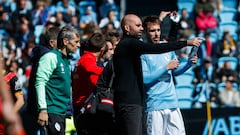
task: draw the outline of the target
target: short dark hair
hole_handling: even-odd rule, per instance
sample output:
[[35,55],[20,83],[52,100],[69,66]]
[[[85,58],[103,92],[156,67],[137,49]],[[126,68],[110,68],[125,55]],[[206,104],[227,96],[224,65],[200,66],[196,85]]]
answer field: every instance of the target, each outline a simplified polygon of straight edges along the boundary
[[112,43],[112,39],[115,37],[118,39],[122,38],[121,37],[120,31],[119,33],[117,30],[110,30],[112,31],[107,31],[105,35],[106,35],[106,39],[107,41],[111,41]]
[[96,52],[100,51],[103,46],[104,48],[104,46],[106,42],[105,36],[101,33],[99,32],[95,32],[97,33],[94,33],[90,36],[88,40],[87,39],[86,49],[91,52]]
[[44,38],[45,42],[44,45],[48,46],[46,47],[51,47],[49,43],[50,40],[57,40],[57,37],[60,31],[60,28],[56,27],[52,27],[48,29],[47,30],[45,34],[44,33]]
[[151,16],[147,16],[143,17],[142,21],[143,19],[143,28],[146,29],[147,27],[147,23],[155,23],[160,25],[161,23],[158,16],[154,15],[149,15]]

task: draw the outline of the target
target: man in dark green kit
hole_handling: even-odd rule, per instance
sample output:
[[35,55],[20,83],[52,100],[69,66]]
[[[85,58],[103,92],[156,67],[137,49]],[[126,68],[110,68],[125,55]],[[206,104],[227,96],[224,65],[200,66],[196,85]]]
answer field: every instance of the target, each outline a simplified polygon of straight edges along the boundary
[[80,47],[80,35],[78,31],[74,27],[70,26],[66,26],[61,29],[58,35],[57,42],[57,48],[51,51],[40,58],[39,65],[36,76],[36,81],[35,85],[37,94],[37,99],[39,115],[38,116],[38,121],[37,121],[40,126],[47,126],[48,135],[65,135],[65,118],[67,110],[67,106],[70,100],[71,78],[71,74],[69,66],[68,54],[76,52],[77,48]]

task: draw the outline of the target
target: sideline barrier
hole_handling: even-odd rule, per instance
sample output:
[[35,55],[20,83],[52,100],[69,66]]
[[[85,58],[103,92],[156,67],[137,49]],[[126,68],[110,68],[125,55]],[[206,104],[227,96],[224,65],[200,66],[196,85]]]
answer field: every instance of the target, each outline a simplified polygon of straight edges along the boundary
[[[212,127],[212,135],[240,135],[240,108],[213,108],[211,109],[212,117],[212,121],[211,123]],[[208,128],[207,113],[206,108],[201,108],[203,109],[181,109],[185,125],[187,135],[208,135]]]

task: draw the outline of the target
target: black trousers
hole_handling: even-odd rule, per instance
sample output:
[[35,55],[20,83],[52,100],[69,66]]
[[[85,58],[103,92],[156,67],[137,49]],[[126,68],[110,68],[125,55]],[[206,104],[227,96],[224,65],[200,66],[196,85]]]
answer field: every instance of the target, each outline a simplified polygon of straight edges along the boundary
[[22,120],[22,122],[27,135],[37,135],[37,134],[39,130],[39,125],[37,123],[37,115],[27,111],[25,111],[21,114]]
[[48,122],[47,129],[46,129],[48,133],[48,135],[65,135],[65,117],[60,115],[52,114],[48,114],[48,118],[49,116]]
[[79,112],[80,108],[78,107],[74,107],[74,123],[77,130],[77,134],[80,135],[116,135],[114,134],[115,128],[115,121],[112,115],[105,114],[97,112],[99,113],[95,114],[85,114],[79,115]]
[[[25,112],[24,112],[23,116],[22,114],[23,124],[27,135],[37,135],[40,130],[41,134],[41,135],[45,135],[46,134],[45,132],[49,133],[46,135],[65,135],[65,117],[63,116],[58,115],[54,114],[48,114],[49,119],[48,120],[48,125],[45,127],[39,126],[37,122],[37,116],[32,114],[33,113]],[[45,128],[47,129],[44,129]]]
[[139,105],[127,104],[123,104],[115,106],[116,124],[117,129],[115,134],[118,135],[142,135],[143,133],[143,107]]

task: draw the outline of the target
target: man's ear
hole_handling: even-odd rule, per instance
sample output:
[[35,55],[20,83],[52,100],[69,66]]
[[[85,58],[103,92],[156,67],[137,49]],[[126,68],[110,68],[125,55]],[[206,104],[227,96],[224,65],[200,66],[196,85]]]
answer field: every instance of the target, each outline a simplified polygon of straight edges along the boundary
[[66,38],[64,38],[63,41],[64,45],[68,44],[69,42],[70,41]]
[[51,48],[55,48],[56,46],[56,41],[52,40],[49,40],[49,44]]
[[129,25],[125,25],[124,27],[127,32],[131,31],[130,30],[130,26]]

